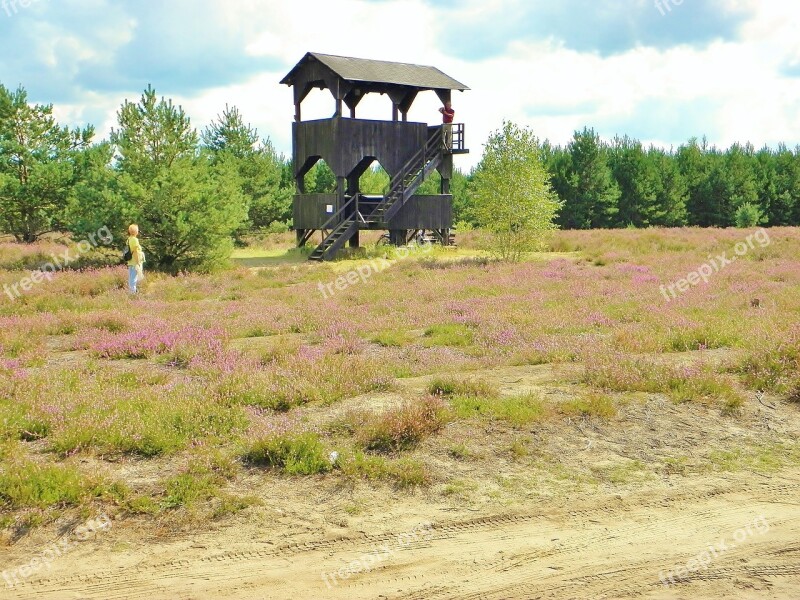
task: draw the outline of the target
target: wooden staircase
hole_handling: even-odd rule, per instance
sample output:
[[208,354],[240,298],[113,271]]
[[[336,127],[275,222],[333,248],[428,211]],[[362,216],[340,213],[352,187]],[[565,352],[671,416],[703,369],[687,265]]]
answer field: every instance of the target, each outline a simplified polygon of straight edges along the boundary
[[[359,228],[358,199],[361,194],[356,194],[347,201],[320,229],[324,231],[331,226],[335,227],[330,232],[309,256],[309,260],[321,261],[331,258],[353,235]],[[355,205],[354,213],[345,218],[342,218],[346,211],[351,205]]]
[[366,216],[360,213],[358,200],[361,194],[354,194],[320,229],[324,231],[330,227],[334,227],[309,257],[309,260],[321,261],[331,259],[359,229],[380,227],[387,228],[390,220],[414,194],[425,181],[441,163],[445,151],[442,128],[433,128],[429,134],[426,144],[411,157],[400,171],[390,182],[390,189],[381,202]]
[[390,183],[390,189],[382,201],[369,216],[372,221],[386,224],[419,188],[422,184],[440,164],[443,156],[443,133],[441,128],[435,128],[430,134],[424,147],[417,151]]

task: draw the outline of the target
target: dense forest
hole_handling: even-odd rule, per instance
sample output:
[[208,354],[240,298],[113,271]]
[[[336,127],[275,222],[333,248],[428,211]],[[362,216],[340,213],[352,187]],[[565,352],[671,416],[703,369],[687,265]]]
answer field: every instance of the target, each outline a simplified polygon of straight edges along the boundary
[[[13,235],[19,242],[32,242],[47,232],[58,230],[82,234],[104,226],[123,230],[126,223],[136,219],[164,234],[156,253],[163,266],[179,268],[189,266],[191,251],[206,242],[222,250],[219,241],[255,228],[288,229],[291,225],[291,200],[294,190],[291,161],[276,151],[268,139],[262,139],[235,107],[228,107],[198,134],[181,108],[147,88],[138,103],[125,102],[117,112],[118,127],[113,129],[108,141],[95,142],[93,126],[71,130],[56,123],[51,105],[30,104],[24,87],[14,91],[0,85],[0,233]],[[800,225],[800,146],[755,149],[751,144],[735,144],[723,150],[695,138],[675,149],[652,148],[626,136],[603,141],[592,128],[576,132],[566,147],[538,141],[540,159],[562,204],[556,222],[565,229],[695,226],[707,227]],[[474,173],[456,172],[451,184],[456,220],[482,226],[470,196]],[[307,192],[329,192],[336,188],[334,176],[322,161],[306,175]],[[361,177],[363,192],[380,194],[388,187],[388,175],[376,164]],[[425,182],[421,193],[436,193],[439,184],[435,177]],[[190,230],[203,232],[190,242]]]
[[[784,145],[756,150],[751,144],[735,144],[724,151],[712,146],[705,140],[692,139],[675,150],[644,146],[640,141],[625,136],[604,142],[592,128],[576,132],[567,146],[555,146],[546,141],[541,143],[541,157],[550,176],[552,187],[563,204],[556,221],[562,229],[572,229],[674,226],[726,227],[738,225],[800,225],[800,145],[791,150]],[[469,184],[473,175],[456,172],[452,186],[457,221],[467,221],[479,226],[469,196]],[[310,176],[310,189],[329,192],[335,185],[332,174],[319,162]],[[388,182],[388,176],[379,169],[366,173],[361,187],[378,194]],[[434,178],[425,183],[424,193],[435,193],[439,182]]]
[[544,144],[545,159],[554,189],[564,202],[558,221],[563,228],[591,228],[669,226],[727,227],[737,225],[800,225],[800,145],[791,150],[784,145],[757,150],[750,144],[735,144],[724,151],[709,145],[706,140],[693,139],[676,149],[646,148],[637,140],[622,136],[605,143],[591,128],[576,133],[567,147],[554,147]]

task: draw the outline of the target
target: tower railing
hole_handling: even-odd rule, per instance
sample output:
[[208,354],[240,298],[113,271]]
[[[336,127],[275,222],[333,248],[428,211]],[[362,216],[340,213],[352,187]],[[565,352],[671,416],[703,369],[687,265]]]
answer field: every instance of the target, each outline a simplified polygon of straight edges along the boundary
[[452,144],[450,149],[453,151],[463,151],[466,149],[465,142],[465,123],[452,123]]

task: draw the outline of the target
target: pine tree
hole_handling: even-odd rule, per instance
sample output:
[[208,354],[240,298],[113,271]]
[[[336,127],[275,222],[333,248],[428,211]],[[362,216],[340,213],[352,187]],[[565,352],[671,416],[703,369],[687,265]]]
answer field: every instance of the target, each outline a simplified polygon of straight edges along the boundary
[[610,159],[609,163],[615,180],[620,190],[618,205],[619,211],[616,217],[616,225],[622,227],[628,226],[645,227],[662,222],[664,217],[658,204],[659,199],[658,194],[660,183],[658,174],[653,164],[645,153],[639,141],[626,137],[615,138],[609,151]]
[[700,144],[696,138],[691,138],[687,144],[680,147],[676,155],[677,163],[681,174],[686,184],[688,192],[687,204],[688,224],[695,226],[710,226],[713,222],[713,217],[709,205],[710,184],[709,180],[712,159],[709,155],[707,143],[705,139]]
[[0,84],[0,230],[12,234],[18,242],[32,243],[42,235],[59,228],[63,220],[69,194],[76,181],[76,163],[82,150],[88,147],[94,134],[94,127],[70,130],[57,124],[54,118],[52,105],[29,105],[26,90],[20,87],[13,93]]
[[119,183],[120,194],[133,205],[131,212],[139,224],[142,241],[149,262],[168,272],[213,268],[231,252],[233,234],[247,218],[247,199],[242,192],[237,168],[227,159],[214,164],[200,154],[197,134],[182,108],[165,99],[157,101],[154,89],[148,87],[137,104],[125,102],[118,113],[119,129],[112,131],[111,139],[118,157]]
[[247,199],[249,205],[248,226],[258,228],[264,228],[276,221],[285,221],[291,218],[291,204],[294,184],[283,185],[283,167],[285,159],[278,155],[269,139],[260,140],[257,130],[246,124],[237,107],[226,107],[222,114],[203,131],[202,140],[212,163],[230,161],[236,166],[241,182],[241,190]]
[[566,188],[565,204],[561,212],[562,216],[561,222],[570,228],[584,229],[612,227],[616,223],[619,210],[618,203],[620,196],[620,189],[614,178],[608,162],[608,152],[593,129],[584,128],[581,132],[575,132],[573,139],[567,148],[570,158]]

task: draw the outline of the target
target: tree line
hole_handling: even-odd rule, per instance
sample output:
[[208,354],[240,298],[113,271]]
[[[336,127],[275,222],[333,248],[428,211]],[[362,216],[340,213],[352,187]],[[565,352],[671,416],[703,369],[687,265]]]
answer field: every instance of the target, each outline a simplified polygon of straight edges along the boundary
[[706,140],[691,139],[677,149],[645,148],[638,140],[619,136],[608,142],[602,141],[594,130],[586,128],[575,133],[570,143],[563,147],[543,143],[544,159],[553,188],[563,202],[557,221],[562,228],[578,229],[663,226],[692,226],[707,227],[800,225],[800,145],[792,151],[782,144],[775,149],[767,147],[757,150],[750,144],[734,144],[725,150],[710,146]]
[[108,141],[94,142],[94,127],[71,129],[59,125],[54,118],[52,105],[30,104],[24,87],[12,91],[0,84],[0,232],[12,235],[18,242],[31,243],[50,232],[67,231],[80,238],[105,227],[122,235],[129,223],[138,223],[146,241],[148,263],[168,272],[211,268],[229,255],[234,238],[251,228],[289,220],[294,183],[290,164],[277,153],[268,139],[260,139],[256,130],[247,124],[236,107],[228,107],[200,133],[194,128],[182,108],[161,97],[149,86],[137,103],[126,101],[117,112],[117,127],[113,128]]
[[[137,102],[126,101],[117,111],[117,123],[107,141],[96,142],[94,127],[68,129],[55,121],[52,105],[31,104],[23,87],[12,90],[0,85],[0,233],[13,235],[18,242],[31,243],[51,231],[66,231],[81,237],[104,227],[123,233],[128,223],[138,222],[145,236],[151,265],[169,271],[210,268],[228,255],[234,239],[255,228],[289,229],[294,182],[292,163],[248,125],[237,108],[227,106],[214,121],[198,133],[183,110],[148,87]],[[755,150],[751,144],[735,144],[724,151],[694,138],[676,150],[648,147],[626,136],[603,142],[593,129],[578,130],[565,147],[537,141],[529,131],[510,124],[506,141],[494,149],[491,137],[485,153],[512,152],[535,145],[538,150],[506,160],[498,154],[495,163],[513,165],[514,170],[542,167],[559,206],[554,221],[561,228],[576,229],[691,225],[706,227],[800,225],[800,147]],[[451,182],[455,220],[488,226],[478,198],[488,193],[479,166],[468,174],[456,171]],[[306,176],[306,188],[309,193],[334,191],[336,177],[321,161]],[[368,170],[361,178],[362,192],[380,194],[388,188],[389,176],[379,166]],[[439,193],[438,176],[426,181],[419,193]],[[495,178],[499,190],[504,177],[516,183],[514,172]],[[521,135],[522,145],[511,143]]]

